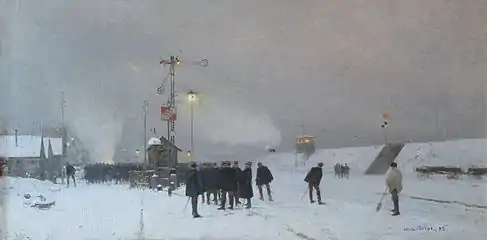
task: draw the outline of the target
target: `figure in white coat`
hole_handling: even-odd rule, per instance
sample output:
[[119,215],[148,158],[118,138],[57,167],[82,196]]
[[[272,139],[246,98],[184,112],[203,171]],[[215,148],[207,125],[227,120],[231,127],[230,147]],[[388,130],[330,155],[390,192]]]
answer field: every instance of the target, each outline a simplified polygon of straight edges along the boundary
[[402,173],[397,168],[397,164],[396,162],[392,162],[390,168],[386,174],[386,184],[388,188],[391,195],[394,208],[395,209],[391,210],[392,216],[396,216],[400,215],[399,206],[399,194],[402,190],[403,186],[402,185]]

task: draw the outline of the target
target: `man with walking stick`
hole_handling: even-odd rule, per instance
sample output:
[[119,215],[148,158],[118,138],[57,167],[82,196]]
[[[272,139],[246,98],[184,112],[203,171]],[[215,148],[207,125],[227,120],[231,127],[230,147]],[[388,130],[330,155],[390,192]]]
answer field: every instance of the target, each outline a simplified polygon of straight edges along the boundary
[[403,186],[402,185],[402,174],[397,168],[397,164],[396,162],[392,162],[390,166],[391,166],[387,173],[386,174],[386,184],[390,194],[391,194],[393,204],[394,208],[395,209],[391,210],[392,216],[396,216],[400,215],[399,206],[399,198],[398,194],[402,191]]
[[308,183],[308,190],[310,203],[316,203],[313,199],[313,189],[317,190],[316,191],[318,203],[319,205],[323,205],[325,204],[321,201],[321,197],[320,184],[323,174],[322,169],[323,165],[324,164],[320,162],[316,167],[312,167],[306,176],[304,180],[304,181]]
[[192,214],[194,218],[199,218],[202,216],[198,214],[197,206],[198,202],[198,196],[202,194],[204,192],[202,180],[200,175],[197,169],[197,164],[193,161],[190,166],[191,168],[187,174],[185,195],[191,199],[192,210]]

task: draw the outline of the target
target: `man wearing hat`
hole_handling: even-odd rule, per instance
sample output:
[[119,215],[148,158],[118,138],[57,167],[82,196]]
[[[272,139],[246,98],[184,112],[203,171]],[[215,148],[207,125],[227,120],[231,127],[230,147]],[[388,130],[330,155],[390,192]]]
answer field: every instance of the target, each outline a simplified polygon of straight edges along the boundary
[[264,201],[262,185],[263,186],[267,187],[266,188],[269,201],[273,201],[272,195],[271,193],[270,184],[274,179],[272,173],[267,166],[264,165],[260,162],[258,162],[257,165],[256,179],[255,179],[257,187],[258,187],[259,195],[259,200]]
[[210,198],[213,193],[213,201],[215,205],[218,203],[218,199],[217,195],[218,191],[218,178],[217,180],[218,174],[218,170],[215,162],[210,164],[212,165],[208,165],[203,168],[203,178],[202,176],[204,187],[205,185],[206,197],[206,202],[209,206],[210,202]]
[[202,204],[206,203],[205,202],[205,192],[207,191],[207,187],[206,183],[205,178],[207,167],[204,163],[200,163],[197,169],[198,169],[198,171],[200,178],[202,182],[203,188],[203,193],[201,194]]
[[321,197],[320,184],[323,174],[322,171],[323,163],[320,162],[316,167],[312,167],[306,176],[304,180],[304,181],[308,183],[308,190],[310,203],[314,203],[313,196],[313,187],[316,191],[318,202],[318,204],[322,205],[325,204],[321,201]]
[[191,198],[192,210],[192,214],[194,218],[199,218],[202,216],[198,214],[197,206],[198,202],[198,196],[204,192],[202,181],[201,177],[197,169],[197,164],[193,161],[190,166],[190,169],[187,175],[188,176],[186,180],[186,188],[185,195]]
[[[219,189],[221,190],[221,206],[217,210],[225,210],[227,201],[225,200],[229,199],[229,205],[228,209],[233,210],[234,206],[234,194],[237,189],[237,174],[236,169],[232,167],[230,161],[224,161],[222,168],[219,169],[218,178]],[[228,199],[227,197],[228,194]]]
[[247,200],[246,205],[247,209],[251,208],[251,199],[254,195],[253,196],[252,179],[252,162],[246,162],[245,167],[242,171],[240,175],[239,182],[239,186],[238,193],[240,198],[243,198]]
[[396,162],[392,162],[390,166],[390,168],[386,174],[386,184],[390,192],[394,208],[395,209],[391,210],[392,216],[396,216],[400,215],[399,208],[399,198],[398,194],[402,191],[403,186],[402,185],[402,174],[397,167],[397,163]]
[[[241,181],[237,181],[236,191],[234,193],[235,203],[236,205],[240,205],[241,204],[240,199],[241,198],[239,194],[240,190],[240,182]],[[241,177],[242,171],[239,166],[239,162],[238,161],[234,161],[233,164],[233,168],[235,168],[236,172],[237,180],[239,180]]]

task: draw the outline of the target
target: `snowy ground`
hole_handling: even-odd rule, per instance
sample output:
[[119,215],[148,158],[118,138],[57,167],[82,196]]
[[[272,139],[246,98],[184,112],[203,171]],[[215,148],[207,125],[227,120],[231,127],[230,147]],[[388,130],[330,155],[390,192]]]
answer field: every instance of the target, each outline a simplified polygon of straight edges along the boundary
[[[487,202],[485,196],[485,180],[464,179],[447,181],[443,176],[421,181],[412,175],[405,174],[404,191],[401,195],[401,217],[391,217],[388,212],[390,208],[390,196],[385,197],[381,212],[374,211],[384,189],[383,176],[365,176],[359,171],[353,171],[350,179],[335,179],[331,172],[327,172],[322,181],[323,198],[327,204],[323,206],[309,204],[305,192],[305,185],[303,180],[307,167],[295,170],[292,166],[293,154],[277,154],[261,159],[273,169],[276,181],[272,184],[275,202],[262,202],[254,198],[254,206],[252,210],[237,209],[231,216],[216,210],[216,206],[201,205],[200,212],[205,218],[192,220],[190,206],[185,209],[187,198],[179,194],[169,197],[164,193],[128,189],[127,185],[91,185],[79,184],[77,188],[55,187],[50,183],[24,179],[5,178],[9,192],[6,217],[9,233],[2,239],[52,239],[56,240],[73,239],[139,239],[142,235],[146,239],[316,239],[470,239],[487,239]],[[56,206],[49,210],[38,210],[25,206],[23,196],[27,192],[34,196],[39,192],[43,193],[48,200],[56,200]],[[348,160],[358,168],[360,164],[352,159],[358,153],[335,153],[348,156]],[[369,150],[364,148],[362,152],[366,157]]]
[[[8,226],[11,238],[14,234],[28,236],[33,239],[70,239],[136,239],[141,230],[147,239],[414,239],[456,239],[463,237],[474,239],[486,239],[487,236],[482,228],[486,223],[486,209],[465,206],[453,203],[439,203],[413,199],[403,196],[402,203],[402,216],[394,218],[388,215],[389,201],[388,196],[380,213],[374,211],[380,195],[382,178],[353,178],[346,180],[335,180],[331,175],[325,176],[323,187],[326,206],[310,205],[307,201],[307,196],[301,201],[305,186],[291,178],[292,173],[276,173],[276,178],[281,179],[274,184],[274,193],[276,201],[272,203],[263,203],[254,199],[255,207],[252,211],[239,209],[232,215],[225,216],[213,206],[202,205],[200,213],[206,218],[193,220],[190,215],[190,207],[184,210],[186,198],[175,194],[171,199],[162,193],[156,194],[148,191],[128,190],[126,186],[88,185],[81,184],[76,188],[63,188],[58,192],[50,192],[49,187],[35,181],[11,179],[10,183],[27,186],[30,182],[31,187],[19,187],[23,190],[16,194],[13,190],[9,196]],[[23,192],[31,192],[33,196],[41,188],[48,199],[56,200],[56,207],[43,211],[24,206]],[[428,231],[408,232],[403,228],[421,227],[432,227],[441,232]],[[476,195],[463,188],[463,192],[458,192],[458,199],[452,196],[449,200],[456,200]],[[143,209],[142,218],[143,227],[141,227],[141,209]],[[415,192],[407,192],[409,196],[414,196]],[[432,197],[436,193],[432,193],[424,197]]]

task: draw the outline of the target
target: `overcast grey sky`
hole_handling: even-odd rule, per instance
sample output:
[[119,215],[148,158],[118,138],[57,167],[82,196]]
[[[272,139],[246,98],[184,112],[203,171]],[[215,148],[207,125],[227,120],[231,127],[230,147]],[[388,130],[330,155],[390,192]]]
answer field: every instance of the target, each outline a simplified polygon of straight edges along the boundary
[[487,0],[309,0],[305,1],[283,0],[202,0],[198,1],[122,0],[1,0],[0,37],[2,44],[2,55],[0,59],[0,117],[21,128],[32,128],[32,121],[55,125],[60,122],[59,92],[66,91],[66,121],[95,148],[100,148],[100,141],[111,146],[120,140],[121,145],[130,149],[141,145],[142,131],[142,103],[145,96],[151,100],[149,126],[165,133],[165,124],[159,121],[159,106],[168,96],[157,96],[156,90],[169,70],[159,67],[159,56],[178,55],[188,61],[208,58],[210,65],[206,68],[185,65],[177,69],[176,82],[180,98],[177,144],[186,150],[189,146],[188,104],[184,97],[186,91],[193,88],[201,93],[201,100],[195,108],[196,150],[210,157],[232,156],[235,152],[250,152],[253,146],[262,151],[267,144],[276,144],[287,150],[292,147],[293,137],[301,132],[300,124],[304,124],[306,133],[317,136],[319,148],[381,143],[383,136],[380,114],[386,111],[391,115],[389,137],[392,141],[418,141],[448,138],[485,136],[485,87],[487,80]]

